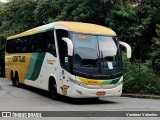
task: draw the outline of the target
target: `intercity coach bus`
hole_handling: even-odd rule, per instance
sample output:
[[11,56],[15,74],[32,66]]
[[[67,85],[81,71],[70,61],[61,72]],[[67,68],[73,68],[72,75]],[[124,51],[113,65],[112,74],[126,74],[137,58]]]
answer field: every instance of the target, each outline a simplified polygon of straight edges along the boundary
[[10,79],[13,85],[18,87],[23,84],[49,91],[53,99],[57,98],[60,95],[68,96],[74,98],[95,98],[111,96],[120,96],[122,93],[123,80],[122,71],[122,67],[121,52],[120,45],[126,47],[127,57],[130,58],[131,56],[131,48],[127,43],[119,41],[115,32],[109,28],[98,25],[86,23],[76,22],[63,21],[59,21],[41,26],[21,33],[7,38],[5,57],[6,78]]

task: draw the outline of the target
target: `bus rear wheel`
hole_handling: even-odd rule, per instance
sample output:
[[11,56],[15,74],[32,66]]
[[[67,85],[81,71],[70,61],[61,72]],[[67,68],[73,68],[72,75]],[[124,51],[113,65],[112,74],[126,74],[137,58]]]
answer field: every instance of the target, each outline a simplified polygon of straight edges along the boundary
[[49,93],[52,99],[54,99],[54,100],[58,98],[57,87],[55,80],[50,80],[49,83]]
[[15,86],[16,86],[16,84],[15,80],[13,76],[13,71],[11,71],[10,76],[11,82],[12,80],[12,85]]
[[19,81],[19,77],[17,73],[15,75],[14,82],[15,86],[19,88],[21,87],[21,83]]
[[16,82],[14,77],[11,77],[12,85],[15,86],[16,86]]

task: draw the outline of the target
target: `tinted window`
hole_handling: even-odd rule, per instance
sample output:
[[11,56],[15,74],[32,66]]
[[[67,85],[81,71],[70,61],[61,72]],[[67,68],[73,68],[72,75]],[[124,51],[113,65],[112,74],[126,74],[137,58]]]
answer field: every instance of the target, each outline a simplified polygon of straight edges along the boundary
[[6,51],[9,53],[21,53],[38,52],[49,52],[53,54],[55,56],[56,56],[56,52],[54,36],[54,31],[49,31],[42,33],[29,36],[21,37],[22,38],[17,38],[12,40],[8,40],[7,42]]

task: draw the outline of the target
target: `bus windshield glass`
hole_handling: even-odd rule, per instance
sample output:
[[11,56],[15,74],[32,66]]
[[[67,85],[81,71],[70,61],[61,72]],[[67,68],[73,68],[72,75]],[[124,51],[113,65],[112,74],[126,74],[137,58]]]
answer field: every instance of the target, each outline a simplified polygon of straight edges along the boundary
[[74,47],[74,53],[72,61],[73,65],[73,72],[90,76],[95,76],[102,75],[100,76],[106,75],[109,77],[114,76],[112,75],[116,73],[121,71],[121,59],[120,54],[119,43],[116,37],[105,36],[99,35],[91,35],[85,34],[71,33],[71,40],[73,41]]

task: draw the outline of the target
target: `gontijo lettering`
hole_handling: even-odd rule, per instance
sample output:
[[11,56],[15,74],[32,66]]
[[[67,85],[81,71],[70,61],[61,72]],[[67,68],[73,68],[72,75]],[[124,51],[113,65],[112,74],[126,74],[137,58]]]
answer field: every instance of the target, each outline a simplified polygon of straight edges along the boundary
[[12,59],[13,62],[25,62],[26,59],[25,56],[13,56]]

